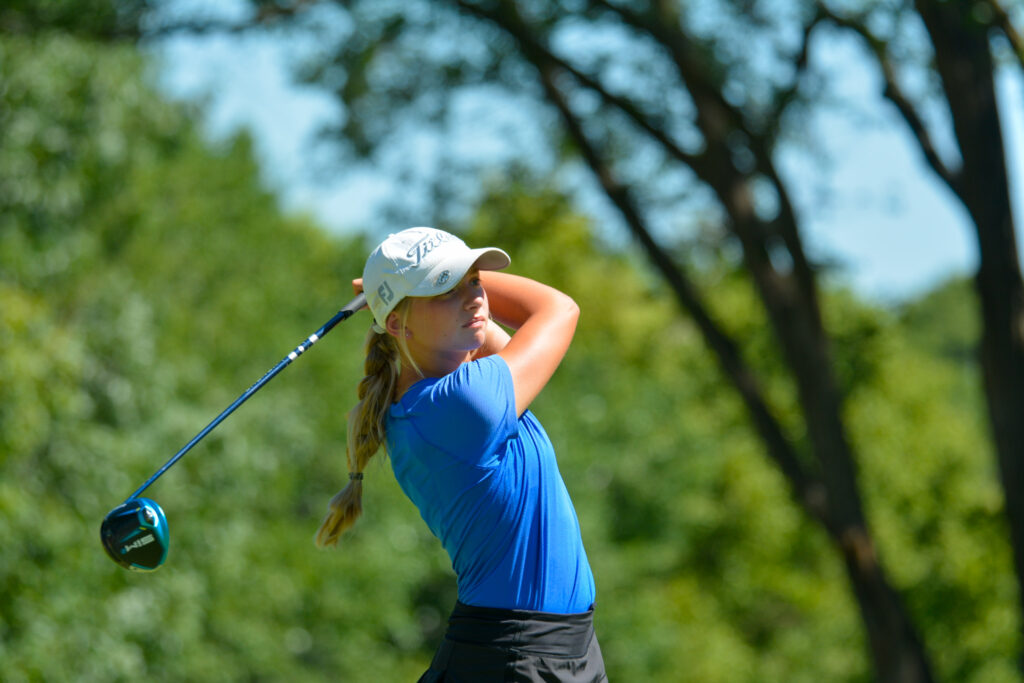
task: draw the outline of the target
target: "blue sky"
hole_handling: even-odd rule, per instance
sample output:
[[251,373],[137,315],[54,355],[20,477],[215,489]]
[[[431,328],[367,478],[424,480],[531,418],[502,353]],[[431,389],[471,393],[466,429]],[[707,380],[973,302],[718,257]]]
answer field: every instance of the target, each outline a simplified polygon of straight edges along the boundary
[[[809,131],[825,142],[829,161],[823,169],[796,153],[782,155],[778,163],[791,182],[798,207],[803,207],[805,238],[810,255],[843,263],[842,278],[865,297],[881,301],[897,301],[920,292],[952,274],[969,272],[977,261],[973,233],[965,213],[927,169],[894,112],[875,109],[874,125],[866,126],[838,113],[818,115]],[[341,113],[339,103],[317,91],[291,85],[287,71],[290,46],[263,38],[226,39],[208,38],[171,40],[156,52],[163,58],[159,81],[174,98],[205,99],[206,129],[213,138],[221,137],[243,127],[252,131],[268,184],[280,194],[286,209],[310,213],[329,230],[380,229],[377,203],[392,190],[382,173],[363,168],[332,174],[329,183],[312,179],[312,136],[319,124]],[[1024,90],[1019,73],[1000,75],[999,84],[1018,229],[1024,215]],[[875,75],[858,61],[854,48],[834,43],[825,55],[836,75],[835,88],[852,101],[871,101],[879,90]]]

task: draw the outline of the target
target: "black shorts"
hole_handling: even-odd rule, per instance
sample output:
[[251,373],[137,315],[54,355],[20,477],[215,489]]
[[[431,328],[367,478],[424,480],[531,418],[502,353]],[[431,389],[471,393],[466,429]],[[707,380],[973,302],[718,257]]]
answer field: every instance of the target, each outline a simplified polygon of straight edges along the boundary
[[601,651],[593,627],[593,608],[584,613],[564,615],[530,611],[477,607],[457,602],[450,618],[446,634],[427,672],[419,679],[419,683],[449,683],[550,682],[596,683],[607,681]]

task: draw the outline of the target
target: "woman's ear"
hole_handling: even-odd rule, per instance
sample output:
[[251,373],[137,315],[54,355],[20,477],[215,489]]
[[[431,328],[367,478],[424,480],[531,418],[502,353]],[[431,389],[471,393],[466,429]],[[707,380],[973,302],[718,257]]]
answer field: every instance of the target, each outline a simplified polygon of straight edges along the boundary
[[389,334],[396,338],[400,336],[401,330],[401,323],[399,314],[395,311],[391,311],[387,316],[385,328],[388,334]]

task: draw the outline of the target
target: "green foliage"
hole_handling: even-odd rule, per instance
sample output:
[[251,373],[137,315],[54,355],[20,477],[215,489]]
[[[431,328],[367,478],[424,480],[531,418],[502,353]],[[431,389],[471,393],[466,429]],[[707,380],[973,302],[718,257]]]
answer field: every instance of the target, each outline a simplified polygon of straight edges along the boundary
[[[515,269],[571,292],[584,312],[572,351],[535,407],[558,447],[561,468],[577,505],[598,583],[600,638],[613,680],[772,681],[869,680],[859,616],[838,557],[824,533],[798,510],[781,475],[768,462],[738,400],[727,387],[693,327],[672,308],[668,294],[643,279],[630,255],[613,256],[592,246],[586,225],[560,197],[527,186],[489,196],[476,220],[472,242],[508,245]],[[954,359],[918,341],[924,332],[911,319],[867,307],[845,292],[831,292],[824,303],[869,506],[884,562],[907,597],[943,680],[1016,680],[1017,620],[1012,565],[980,393],[963,393],[963,370]],[[796,434],[801,426],[793,392],[748,278],[722,262],[702,270],[716,312],[744,346],[743,352],[764,380],[775,410]],[[983,566],[994,572],[988,580],[975,573]]]
[[933,354],[939,355],[951,361],[962,363],[970,370],[975,370],[977,347],[981,330],[981,324],[978,308],[977,295],[969,279],[960,277],[948,281],[922,297],[903,306],[900,312],[900,317],[913,342]]
[[[456,593],[448,560],[382,462],[368,470],[364,516],[335,552],[316,552],[311,539],[326,502],[344,480],[344,414],[353,402],[367,318],[345,322],[210,435],[148,491],[167,511],[172,541],[167,565],[152,575],[123,572],[106,559],[98,541],[99,520],[224,407],[350,297],[347,281],[358,274],[368,246],[361,239],[332,239],[302,219],[285,217],[263,187],[245,137],[215,149],[199,140],[188,112],[164,102],[145,85],[144,67],[130,50],[93,47],[71,39],[1,39],[0,48],[0,384],[0,680],[414,681],[429,661]],[[612,681],[868,681],[870,674],[860,620],[840,562],[824,534],[798,510],[696,332],[633,255],[612,253],[593,242],[591,226],[558,194],[523,184],[488,196],[466,230],[471,243],[498,243],[512,253],[512,271],[551,282],[576,298],[584,312],[571,353],[534,407],[556,445],[598,582],[598,629]],[[838,292],[824,295],[871,519],[886,567],[904,593],[944,681],[1013,681],[1018,632],[1010,554],[978,391],[965,391],[965,366],[942,346],[945,305],[896,316]],[[789,430],[801,430],[792,395],[749,282],[725,263],[701,271],[716,312],[739,339]]]
[[113,39],[138,35],[140,21],[149,4],[138,0],[6,0],[0,10],[0,33],[11,35],[36,35],[58,31],[88,38]]
[[[537,402],[536,409],[555,441],[562,471],[576,502],[598,584],[599,633],[612,680],[724,681],[855,680],[866,672],[860,650],[856,609],[845,590],[843,575],[823,537],[789,500],[783,479],[766,463],[737,400],[727,390],[697,331],[677,314],[665,293],[641,279],[631,259],[599,252],[589,243],[585,225],[562,200],[543,195],[530,199],[493,197],[483,210],[495,223],[473,241],[512,243],[513,267],[572,292],[583,312],[576,343],[553,382]],[[744,303],[728,322],[755,327],[742,312],[753,303],[740,278],[717,279],[720,298]]]
[[[0,537],[6,545],[0,564],[0,677],[4,680],[218,680],[256,677],[333,679],[335,671],[356,678],[374,645],[337,643],[345,633],[331,626],[358,594],[327,589],[331,577],[359,564],[358,560],[314,551],[311,540],[317,519],[343,467],[341,414],[350,398],[329,393],[325,380],[348,388],[358,369],[357,357],[330,349],[358,347],[364,329],[341,329],[206,441],[152,489],[167,512],[173,534],[169,566],[151,577],[121,572],[98,550],[98,521],[267,368],[347,301],[346,278],[357,272],[366,248],[361,242],[337,243],[302,221],[282,219],[273,197],[261,189],[248,143],[242,138],[217,151],[203,147],[184,112],[163,102],[144,83],[141,63],[132,51],[92,47],[66,38],[2,41],[4,142],[0,150],[0,186],[5,187],[0,276],[0,508]],[[377,632],[385,679],[405,666]],[[410,630],[401,617],[382,608],[398,632]],[[398,578],[419,587],[421,574]]]

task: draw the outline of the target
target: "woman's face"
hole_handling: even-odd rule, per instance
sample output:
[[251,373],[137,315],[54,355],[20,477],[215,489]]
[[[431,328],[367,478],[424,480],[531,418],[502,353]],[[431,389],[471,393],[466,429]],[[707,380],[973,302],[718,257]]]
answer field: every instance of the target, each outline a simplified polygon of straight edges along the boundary
[[461,362],[466,354],[478,349],[485,341],[489,318],[489,309],[486,294],[482,286],[478,269],[470,270],[454,288],[443,294],[433,297],[411,297],[406,324],[406,340],[411,356],[419,363],[422,359],[427,367],[434,365],[430,360],[441,357],[457,358]]

